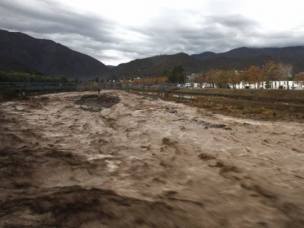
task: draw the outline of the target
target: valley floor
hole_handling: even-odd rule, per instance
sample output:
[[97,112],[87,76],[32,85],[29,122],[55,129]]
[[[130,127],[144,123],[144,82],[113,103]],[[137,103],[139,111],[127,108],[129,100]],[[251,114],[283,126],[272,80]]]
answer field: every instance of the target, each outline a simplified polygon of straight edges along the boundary
[[0,227],[77,227],[86,228],[167,227],[246,228],[266,227],[281,228],[299,228],[304,226],[304,124],[295,122],[267,122],[216,115],[203,109],[118,91],[106,91],[107,96],[113,96],[118,103],[98,111],[73,103],[87,93],[63,93],[39,96],[26,100],[0,103]]

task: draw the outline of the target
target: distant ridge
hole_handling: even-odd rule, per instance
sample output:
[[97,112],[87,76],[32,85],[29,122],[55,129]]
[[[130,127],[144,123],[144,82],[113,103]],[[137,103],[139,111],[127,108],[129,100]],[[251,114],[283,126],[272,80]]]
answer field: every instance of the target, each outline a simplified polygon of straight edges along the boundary
[[199,59],[200,55],[192,55],[192,59],[193,58],[200,60],[201,64],[210,68],[219,69],[244,69],[249,67],[252,65],[256,65],[261,67],[269,61],[273,61],[277,63],[282,62],[292,64],[294,69],[293,72],[296,73],[304,71],[304,46],[291,46],[293,47],[274,48],[276,47],[264,48],[253,48],[243,47],[234,49],[227,52],[215,54],[207,58]]
[[208,59],[213,57],[216,56],[216,53],[212,52],[206,52],[199,54],[195,54],[191,55],[192,58],[199,59]]
[[176,65],[182,65],[188,73],[195,70],[200,70],[196,62],[198,62],[193,59],[188,55],[184,53],[180,53],[172,55],[162,55],[150,57],[143,59],[138,59],[125,63],[119,65],[109,72],[112,77],[155,77],[163,75],[165,71],[172,68]]
[[159,76],[163,75],[165,70],[171,69],[177,65],[182,65],[186,73],[204,73],[210,69],[227,70],[233,70],[237,69],[239,70],[246,69],[253,65],[261,67],[270,61],[289,63],[293,65],[293,73],[304,72],[304,46],[294,46],[296,47],[272,48],[250,48],[244,47],[238,48],[222,53],[205,52],[200,54],[195,54],[190,56],[184,53],[182,53],[171,55],[162,55],[141,59],[134,60],[127,63],[121,64],[119,65],[109,72],[109,75],[113,77],[131,77],[138,76],[142,77]]
[[279,57],[283,58],[289,56],[287,57],[292,57],[298,55],[303,55],[304,53],[304,46],[292,46],[294,47],[273,48],[254,48],[242,47],[230,50],[230,51],[225,52],[216,54],[217,53],[210,52],[206,52],[199,54],[195,54],[191,55],[192,58],[199,59],[207,59],[219,57],[236,58],[243,58],[256,57],[266,55],[275,57]]
[[11,32],[0,30],[0,61],[8,61],[18,63],[48,76],[56,76],[63,75],[74,78],[95,77],[97,76],[102,77],[109,70],[104,64],[89,56],[72,50],[60,44],[50,40],[41,39],[37,39],[22,33],[16,32]]

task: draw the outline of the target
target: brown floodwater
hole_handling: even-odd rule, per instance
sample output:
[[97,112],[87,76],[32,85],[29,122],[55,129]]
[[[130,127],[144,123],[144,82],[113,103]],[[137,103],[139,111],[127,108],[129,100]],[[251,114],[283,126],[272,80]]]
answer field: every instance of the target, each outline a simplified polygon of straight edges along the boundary
[[0,227],[72,227],[91,228],[161,227],[252,228],[260,227],[287,228],[299,228],[304,226],[304,124],[295,122],[267,122],[216,115],[206,110],[119,91],[103,91],[100,95],[109,99],[99,99],[106,104],[93,108],[100,100],[94,98],[93,93],[64,93],[38,96],[25,100],[0,103]]

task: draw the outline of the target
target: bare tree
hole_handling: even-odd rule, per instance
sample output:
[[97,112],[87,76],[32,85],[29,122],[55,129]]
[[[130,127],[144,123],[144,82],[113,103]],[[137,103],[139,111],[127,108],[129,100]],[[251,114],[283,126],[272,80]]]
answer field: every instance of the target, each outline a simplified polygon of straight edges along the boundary
[[289,86],[288,79],[292,76],[293,66],[291,64],[279,63],[278,65],[278,69],[277,69],[279,80],[285,81],[286,79],[287,83],[287,87],[289,90]]
[[263,68],[263,82],[264,80],[266,84],[265,85],[266,88],[272,88],[272,83],[269,82],[276,80],[277,76],[277,72],[278,66],[275,62],[271,61],[269,61]]

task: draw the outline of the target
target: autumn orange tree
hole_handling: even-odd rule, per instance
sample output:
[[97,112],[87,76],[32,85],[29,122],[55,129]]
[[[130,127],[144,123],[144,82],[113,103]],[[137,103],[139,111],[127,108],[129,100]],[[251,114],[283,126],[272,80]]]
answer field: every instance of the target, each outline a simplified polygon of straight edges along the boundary
[[257,83],[259,84],[262,80],[263,74],[262,70],[257,66],[250,66],[248,70],[247,71],[248,78],[248,82],[252,84]]
[[211,84],[213,88],[218,84],[219,74],[220,72],[216,70],[212,69],[208,70],[206,73],[206,77],[205,81],[210,84]]
[[304,73],[298,73],[297,75],[296,73],[294,80],[296,83],[297,84],[301,86],[304,86]]
[[143,84],[143,80],[141,78],[137,78],[133,80],[133,83],[136,84]]
[[159,84],[166,83],[167,81],[167,77],[165,76],[161,76],[163,77],[155,77],[139,78],[135,78],[132,82],[135,84]]
[[229,79],[229,72],[227,71],[222,71],[218,72],[219,74],[218,78],[216,79],[218,79],[216,83],[217,83],[218,88],[226,88],[228,87]]
[[195,83],[200,83],[201,84],[205,82],[205,78],[203,76],[199,76],[195,78]]
[[239,75],[240,73],[239,77],[241,80],[241,82],[246,83],[248,83],[248,79],[249,81],[248,76],[248,70],[243,70],[245,71],[240,71]]
[[232,88],[236,88],[236,84],[239,84],[242,80],[244,71],[240,71],[232,70],[230,71],[228,71],[229,83],[234,87]]
[[237,83],[238,85],[243,79],[243,75],[241,71],[231,70],[226,71],[222,70],[217,70],[211,69],[206,72],[204,80],[207,83],[211,84],[213,88],[216,86],[219,88],[226,88],[231,86],[234,88],[235,88]]
[[156,84],[157,82],[157,78],[155,77],[148,77],[150,78],[146,78],[145,81],[146,84]]
[[247,70],[238,70],[240,71],[236,71],[235,74],[235,80],[236,84],[239,84],[244,81],[245,78],[247,78]]
[[157,83],[160,84],[166,83],[168,81],[168,77],[164,76],[160,77],[157,77]]
[[121,80],[121,83],[126,84],[130,83],[129,82],[129,81],[130,80],[125,79]]

